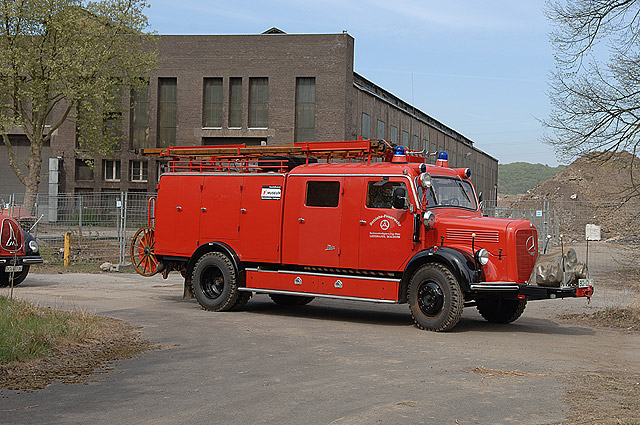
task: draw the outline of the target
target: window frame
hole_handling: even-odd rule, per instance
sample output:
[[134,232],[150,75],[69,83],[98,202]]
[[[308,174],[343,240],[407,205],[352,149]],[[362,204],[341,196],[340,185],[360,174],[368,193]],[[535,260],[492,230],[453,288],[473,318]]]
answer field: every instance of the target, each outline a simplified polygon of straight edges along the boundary
[[[340,201],[341,181],[337,180],[307,180],[305,186],[305,196],[304,203],[305,207],[320,208],[338,208],[340,205]],[[309,203],[310,199],[309,195],[311,185],[319,187],[314,188],[314,201],[319,201],[314,204]],[[334,201],[335,198],[335,206],[333,201],[329,204],[325,205],[320,201],[328,201],[329,200]],[[333,192],[328,194],[328,188]],[[337,189],[335,188],[337,184]],[[334,187],[330,187],[330,185]]]

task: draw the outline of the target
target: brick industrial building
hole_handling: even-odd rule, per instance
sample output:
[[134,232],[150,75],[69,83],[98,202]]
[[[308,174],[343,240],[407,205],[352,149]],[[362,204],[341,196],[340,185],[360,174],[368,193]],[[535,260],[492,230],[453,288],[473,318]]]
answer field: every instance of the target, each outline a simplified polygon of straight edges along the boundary
[[[131,113],[124,117],[125,127],[121,148],[112,158],[96,158],[94,170],[86,166],[76,148],[76,131],[73,117],[58,129],[49,146],[44,147],[43,180],[39,193],[132,192],[154,192],[161,164],[154,158],[141,158],[135,154],[135,148],[176,145],[255,144],[284,144],[300,141],[352,140],[359,137],[386,139],[414,149],[447,150],[452,167],[470,167],[477,190],[485,193],[485,198],[494,198],[497,179],[497,160],[474,147],[472,141],[353,71],[354,39],[348,34],[285,34],[275,28],[259,35],[161,36],[159,43],[159,67],[145,89],[127,96],[132,106]],[[25,190],[8,167],[6,150],[0,156],[0,194],[21,193]],[[17,131],[10,136],[17,146],[18,157],[26,158],[29,142]],[[57,169],[57,183],[48,177]]]

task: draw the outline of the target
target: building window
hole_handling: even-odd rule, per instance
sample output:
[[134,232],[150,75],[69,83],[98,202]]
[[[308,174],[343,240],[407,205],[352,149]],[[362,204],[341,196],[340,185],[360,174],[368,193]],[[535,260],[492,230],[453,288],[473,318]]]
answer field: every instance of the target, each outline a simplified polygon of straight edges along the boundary
[[120,161],[108,160],[103,160],[104,180],[107,181],[120,181],[121,174],[120,165]]
[[361,134],[364,139],[369,139],[371,136],[371,119],[369,115],[365,113],[362,113],[362,127]]
[[222,106],[223,102],[222,85],[222,78],[204,78],[203,111],[203,127],[215,127],[217,128],[222,127]]
[[316,86],[314,77],[304,78],[300,77],[296,79],[296,105],[295,128],[295,141],[311,141],[315,139],[315,117],[316,107],[315,92]]
[[385,122],[380,120],[377,120],[377,138],[380,139],[385,139],[386,137],[386,133]]
[[306,206],[315,207],[337,207],[339,203],[340,186],[340,182],[336,181],[307,181],[307,190],[305,204]]
[[419,141],[419,137],[416,135],[414,135],[413,140],[413,149],[420,150],[421,150],[420,148]]
[[159,78],[158,107],[158,146],[163,147],[167,147],[176,143],[177,115],[177,78]]
[[249,78],[249,127],[254,128],[264,128],[268,127],[268,78],[264,77],[258,78]]
[[409,147],[409,133],[406,131],[402,131],[402,145],[406,147]]
[[389,140],[393,143],[398,143],[398,128],[395,126],[390,126],[389,135]]
[[133,149],[148,147],[149,135],[149,83],[147,80],[146,83],[141,89],[131,91],[131,116],[130,120],[131,130],[131,145]]
[[241,128],[242,124],[242,78],[230,78],[229,83],[229,128]]
[[437,157],[437,144],[434,142],[431,143],[430,154],[432,154],[432,158],[431,163],[434,164],[435,164]]
[[75,180],[94,180],[94,173],[91,167],[84,161],[80,159],[75,159]]
[[130,161],[130,181],[135,182],[148,182],[148,161]]

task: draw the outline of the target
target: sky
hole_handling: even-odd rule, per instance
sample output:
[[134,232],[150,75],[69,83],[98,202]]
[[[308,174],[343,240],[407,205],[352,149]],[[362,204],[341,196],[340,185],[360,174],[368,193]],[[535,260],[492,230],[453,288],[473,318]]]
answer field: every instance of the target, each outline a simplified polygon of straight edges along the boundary
[[539,120],[548,116],[551,107],[546,94],[549,74],[554,65],[552,48],[547,38],[551,28],[542,11],[543,0],[487,0],[480,2],[476,0],[348,0],[272,0],[268,1],[226,0],[150,0],[150,7],[146,12],[152,29],[159,34],[259,34],[274,26],[288,33],[340,33],[346,30],[355,40],[354,71],[474,141],[475,147],[498,159],[501,164],[521,161],[555,166],[559,164],[552,148],[540,141],[544,130]]

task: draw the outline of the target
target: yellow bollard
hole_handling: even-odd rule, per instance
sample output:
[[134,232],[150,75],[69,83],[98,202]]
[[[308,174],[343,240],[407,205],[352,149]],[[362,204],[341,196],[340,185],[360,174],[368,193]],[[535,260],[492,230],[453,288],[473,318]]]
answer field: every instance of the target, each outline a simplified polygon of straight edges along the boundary
[[71,232],[66,232],[64,236],[64,265],[65,267],[69,266],[70,260],[70,244]]

